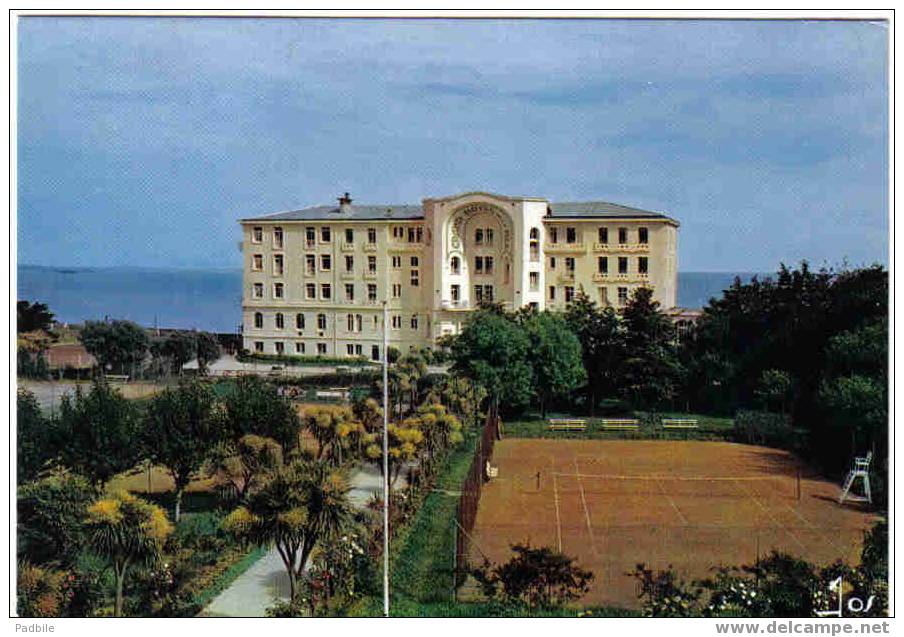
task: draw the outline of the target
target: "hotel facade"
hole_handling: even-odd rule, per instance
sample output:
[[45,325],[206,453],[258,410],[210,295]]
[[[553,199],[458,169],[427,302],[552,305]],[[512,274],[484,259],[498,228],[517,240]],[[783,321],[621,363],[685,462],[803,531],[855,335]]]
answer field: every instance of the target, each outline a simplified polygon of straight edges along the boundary
[[580,289],[602,306],[621,307],[636,287],[651,287],[655,299],[667,310],[676,306],[678,222],[663,214],[602,202],[553,203],[544,199],[473,192],[445,198],[425,199],[421,205],[358,205],[346,194],[337,205],[314,207],[241,220],[243,263],[243,347],[252,352],[275,355],[381,358],[383,343],[383,303],[387,304],[389,343],[401,351],[432,345],[441,336],[458,333],[468,315],[482,301],[500,302],[510,309],[526,306],[562,311]]

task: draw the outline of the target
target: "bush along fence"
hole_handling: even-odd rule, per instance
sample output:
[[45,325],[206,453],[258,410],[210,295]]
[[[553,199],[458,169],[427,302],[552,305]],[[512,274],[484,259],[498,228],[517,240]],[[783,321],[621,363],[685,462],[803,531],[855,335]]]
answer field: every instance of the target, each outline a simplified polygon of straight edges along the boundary
[[456,513],[456,545],[454,571],[456,588],[461,585],[469,572],[468,557],[468,549],[475,523],[483,483],[488,479],[489,462],[492,456],[495,442],[498,438],[500,431],[498,414],[492,408],[488,413],[467,475],[463,483]]

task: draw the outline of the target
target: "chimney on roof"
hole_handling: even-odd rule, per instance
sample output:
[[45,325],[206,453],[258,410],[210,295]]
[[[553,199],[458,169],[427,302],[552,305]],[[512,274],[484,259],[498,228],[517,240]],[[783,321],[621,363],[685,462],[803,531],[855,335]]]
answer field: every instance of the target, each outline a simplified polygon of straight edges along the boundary
[[352,200],[348,192],[344,194],[345,195],[338,198],[339,204],[339,213],[345,213],[350,212]]

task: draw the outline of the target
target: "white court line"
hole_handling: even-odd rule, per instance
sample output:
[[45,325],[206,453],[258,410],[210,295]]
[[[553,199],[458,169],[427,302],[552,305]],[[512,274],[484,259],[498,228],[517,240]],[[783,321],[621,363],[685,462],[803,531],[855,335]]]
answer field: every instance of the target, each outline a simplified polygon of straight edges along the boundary
[[696,476],[692,477],[682,476],[649,474],[637,475],[615,474],[589,474],[583,473],[575,474],[559,472],[555,474],[564,477],[576,477],[617,480],[684,481],[697,482],[720,481],[765,481],[778,480],[780,477],[767,476],[725,477],[721,476],[709,477]]
[[657,486],[658,485],[661,492],[667,499],[673,508],[680,518],[683,525],[688,526],[689,522],[682,512],[680,510],[675,502],[671,496],[667,493],[662,485],[661,481],[656,481]]
[[585,519],[590,537],[591,549],[595,555],[596,551],[594,534],[584,490],[580,478],[580,472],[577,461],[577,457],[574,457],[574,461],[577,479],[576,480],[578,484],[585,515]]
[[[562,549],[561,526],[558,495],[557,487],[556,472],[552,470],[551,474],[553,483],[554,497],[556,516],[556,521],[557,541],[558,551],[561,553]],[[554,465],[551,459],[551,463],[554,469]]]
[[744,489],[752,500],[760,507],[779,529],[783,530],[786,533],[799,545],[801,549],[806,550],[806,547],[794,533],[784,525],[781,524],[772,514],[769,509],[765,506],[751,493],[750,493],[745,486]]

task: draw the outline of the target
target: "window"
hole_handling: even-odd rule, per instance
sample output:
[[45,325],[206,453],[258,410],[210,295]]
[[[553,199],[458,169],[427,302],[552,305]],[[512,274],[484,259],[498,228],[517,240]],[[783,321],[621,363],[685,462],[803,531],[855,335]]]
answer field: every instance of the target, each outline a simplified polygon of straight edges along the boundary
[[412,330],[417,330],[419,321],[417,313],[411,317],[410,321],[410,325]]
[[345,297],[347,301],[354,301],[354,284],[345,284]]
[[485,230],[486,240],[486,244],[489,245],[493,245],[494,235],[494,231],[492,228],[488,228]]
[[372,345],[371,356],[372,360],[376,361],[381,359],[380,358],[380,350],[378,345]]
[[280,227],[275,227],[273,231],[273,247],[279,249],[283,248],[283,229]]
[[355,331],[355,322],[354,318],[355,318],[353,314],[348,314],[347,317],[347,329],[350,333]]
[[264,343],[260,341],[256,341],[255,343],[254,341],[254,348],[256,352],[262,353],[264,350]]
[[536,228],[531,228],[529,237],[530,237],[529,245],[530,251],[530,261],[539,261],[539,230]]
[[648,274],[648,257],[638,257],[638,273],[644,274]]
[[401,316],[397,315],[393,315],[391,318],[391,325],[392,329],[400,329],[401,327]]
[[284,257],[281,253],[273,256],[273,272],[274,276],[282,276],[284,272]]
[[253,228],[252,235],[252,242],[257,243],[262,243],[263,239],[263,231],[262,227],[258,226]]
[[539,272],[529,272],[529,283],[531,291],[537,291],[539,288]]
[[482,274],[484,266],[484,261],[482,256],[475,256],[475,274]]
[[357,332],[361,332],[363,328],[363,317],[361,314],[357,314],[356,317],[356,330]]
[[370,255],[368,258],[368,273],[375,274],[377,270],[377,261],[376,256]]
[[488,302],[492,302],[494,298],[494,293],[492,285],[484,285],[483,293],[484,299]]
[[566,272],[573,274],[575,269],[575,257],[565,257],[565,266]]
[[565,303],[571,303],[574,298],[574,286],[565,286]]
[[479,228],[475,230],[475,244],[479,245],[483,244],[484,238],[484,233],[483,229]]
[[601,244],[608,244],[608,227],[600,227],[598,230],[598,242]]
[[608,257],[598,257],[598,272],[603,275],[608,274]]
[[417,256],[411,256],[410,259],[410,266],[413,267],[418,267],[419,265],[419,260]]
[[374,228],[368,228],[367,232],[368,236],[368,243],[373,244],[377,243],[376,242],[376,229]]
[[556,257],[550,257],[549,260],[549,265],[550,269],[556,269]]
[[477,303],[481,303],[484,299],[483,298],[483,285],[478,284],[474,286],[474,298]]
[[252,297],[258,299],[263,298],[263,283],[254,283],[252,290]]
[[345,242],[351,245],[354,241],[354,230],[348,227],[345,231]]
[[487,256],[484,261],[485,270],[486,274],[493,274],[493,257]]
[[276,329],[284,329],[284,317],[283,313],[275,313],[275,325]]
[[392,284],[391,290],[392,292],[392,297],[395,298],[399,298],[401,297],[402,289],[402,285],[400,284]]
[[556,287],[554,286],[549,286],[549,300],[553,302],[556,298]]
[[317,343],[317,354],[320,355],[326,355],[327,353],[327,345],[328,344],[320,342],[322,343]]
[[326,315],[322,313],[317,315],[317,322],[319,330],[325,330],[327,327],[327,322]]
[[331,269],[331,255],[327,254],[323,254],[321,257],[321,272],[329,272]]
[[305,316],[301,313],[296,313],[296,329],[301,330],[305,329]]
[[306,236],[305,242],[307,247],[314,247],[316,240],[316,233],[314,227],[306,227],[305,232],[305,238]]
[[638,242],[641,244],[647,244],[649,241],[648,228],[644,227],[640,227],[638,230]]
[[331,298],[331,284],[323,283],[321,286],[321,299],[327,300]]
[[310,300],[314,300],[316,297],[316,287],[314,283],[309,283],[305,285],[306,299]]
[[391,262],[392,268],[397,269],[401,268],[401,256],[396,255],[391,257]]
[[305,344],[303,343],[299,342],[295,343],[295,350],[296,354],[304,354],[305,352]]
[[259,271],[263,270],[263,256],[260,254],[255,254],[252,258],[252,270]]
[[460,258],[457,256],[453,256],[450,261],[451,274],[460,274]]
[[418,287],[419,285],[419,271],[416,269],[412,269],[410,272],[410,282],[411,286]]
[[423,228],[421,227],[408,228],[408,243],[421,243],[423,236]]
[[619,287],[617,291],[618,299],[618,303],[622,306],[626,304],[628,297],[628,288],[624,287]]
[[535,227],[530,229],[529,233],[529,237],[531,241],[539,240],[539,232],[538,228]]
[[393,240],[402,240],[404,237],[404,228],[399,226],[394,226],[392,230],[393,230]]
[[321,229],[321,242],[326,243],[331,242],[331,228],[328,226],[322,226]]
[[626,274],[628,271],[628,257],[618,257],[618,270],[619,274]]
[[566,230],[566,242],[571,244],[576,242],[576,229],[573,227],[567,227]]
[[558,243],[558,228],[556,227],[551,227],[549,233],[550,243],[554,244]]
[[257,329],[263,329],[263,314],[257,311],[254,315],[254,327]]
[[608,289],[605,287],[600,287],[598,288],[600,303],[601,306],[606,307],[609,305],[608,298]]
[[451,300],[454,302],[458,302],[460,299],[460,285],[455,284],[451,286]]
[[350,273],[354,271],[354,257],[351,255],[345,255],[345,271]]
[[312,254],[305,255],[305,273],[309,276],[313,276],[316,272],[316,256]]
[[368,294],[368,301],[377,301],[377,288],[376,284],[368,284],[367,288]]
[[275,347],[275,351],[277,355],[284,355],[285,351],[284,344],[283,342],[276,342],[274,343]]
[[373,329],[374,331],[378,330],[379,326],[379,316],[375,315],[373,315]]
[[273,294],[275,299],[280,299],[284,298],[284,283],[274,283],[273,290]]
[[347,344],[346,347],[348,356],[354,356],[354,345],[352,344]]
[[627,228],[618,228],[618,240],[619,244],[627,244]]

